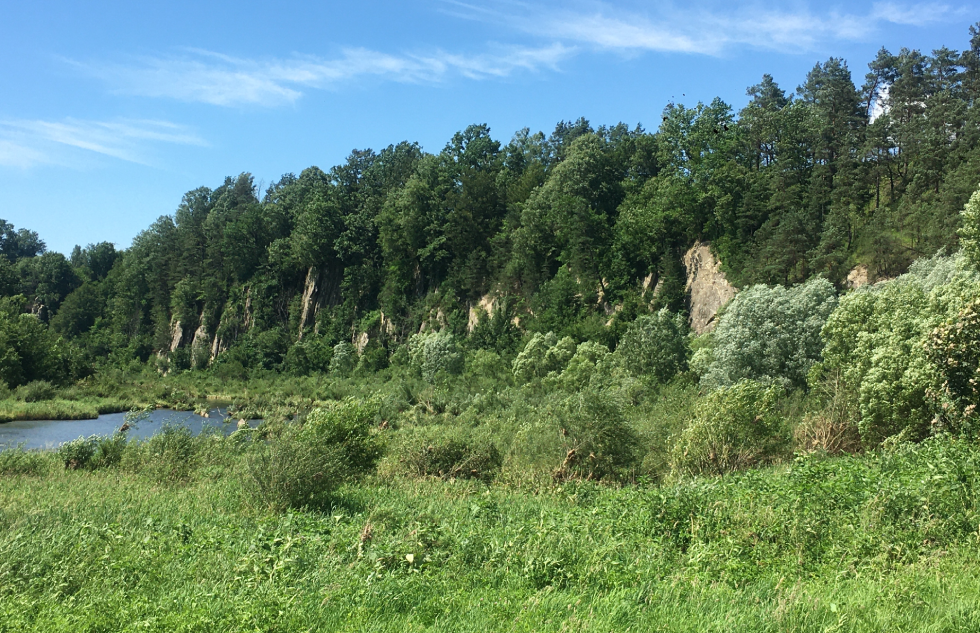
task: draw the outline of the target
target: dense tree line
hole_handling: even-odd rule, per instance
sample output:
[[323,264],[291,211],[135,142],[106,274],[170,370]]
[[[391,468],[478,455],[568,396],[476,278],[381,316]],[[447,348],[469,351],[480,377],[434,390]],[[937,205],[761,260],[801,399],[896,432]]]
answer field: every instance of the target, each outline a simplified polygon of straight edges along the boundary
[[[0,315],[5,333],[24,328],[18,313],[32,313],[41,325],[36,334],[61,355],[47,369],[24,360],[2,376],[11,386],[37,378],[69,379],[105,363],[157,362],[165,370],[209,366],[234,374],[258,369],[312,372],[355,363],[378,369],[422,328],[466,336],[467,345],[516,356],[523,332],[555,333],[557,340],[592,341],[613,349],[632,321],[642,314],[685,311],[683,252],[697,239],[711,242],[735,286],[798,284],[818,276],[840,289],[853,266],[867,265],[872,279],[899,275],[917,258],[957,248],[962,208],[980,181],[980,24],[965,50],[879,52],[859,87],[845,61],[834,57],[816,65],[792,94],[766,75],[747,91],[750,101],[739,113],[719,99],[692,107],[669,103],[655,132],[623,124],[595,127],[585,120],[559,123],[549,136],[524,129],[503,145],[485,125],[470,125],[434,155],[407,141],[379,150],[354,151],[341,166],[286,175],[261,193],[248,173],[186,193],[173,216],[162,216],[122,251],[107,243],[78,247],[68,257],[47,251],[36,233],[0,223],[0,293],[7,298]],[[430,341],[412,346],[412,356],[453,353],[450,343]],[[808,366],[799,366],[789,382],[803,383]]]

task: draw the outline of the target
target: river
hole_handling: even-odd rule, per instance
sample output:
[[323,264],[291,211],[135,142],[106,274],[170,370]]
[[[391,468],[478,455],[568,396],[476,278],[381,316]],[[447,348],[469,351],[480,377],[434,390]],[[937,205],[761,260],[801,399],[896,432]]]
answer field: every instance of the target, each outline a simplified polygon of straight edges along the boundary
[[[0,423],[0,449],[15,447],[21,444],[28,449],[45,449],[56,448],[64,442],[93,435],[110,435],[119,430],[125,421],[126,412],[100,415],[97,419],[79,420],[37,420]],[[237,428],[237,419],[229,418],[224,409],[212,409],[207,418],[190,411],[176,411],[168,409],[158,409],[150,412],[149,417],[141,420],[126,432],[130,438],[145,439],[160,431],[166,424],[177,424],[187,427],[196,435],[206,428],[214,428],[228,435]],[[254,427],[260,421],[256,420],[249,423]]]

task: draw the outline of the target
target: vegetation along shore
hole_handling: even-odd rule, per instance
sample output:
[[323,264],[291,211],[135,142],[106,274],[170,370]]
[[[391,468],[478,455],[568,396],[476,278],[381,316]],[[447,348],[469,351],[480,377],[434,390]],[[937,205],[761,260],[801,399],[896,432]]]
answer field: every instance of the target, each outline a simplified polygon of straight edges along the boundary
[[159,218],[124,250],[106,243],[49,253],[37,233],[2,222],[0,236],[0,420],[81,419],[124,410],[134,425],[153,407],[202,412],[220,402],[234,418],[261,419],[259,427],[197,434],[174,425],[141,442],[120,434],[81,438],[44,452],[9,446],[0,452],[0,631],[234,630],[289,631],[977,631],[980,624],[980,31],[974,26],[966,50],[880,52],[858,87],[842,58],[817,64],[792,94],[765,75],[739,113],[722,101],[665,108],[658,129],[561,121],[550,136],[523,129],[504,145],[484,125],[467,126],[434,155],[409,142],[352,153],[343,165],[288,174],[261,192],[247,173],[187,193],[173,215]]

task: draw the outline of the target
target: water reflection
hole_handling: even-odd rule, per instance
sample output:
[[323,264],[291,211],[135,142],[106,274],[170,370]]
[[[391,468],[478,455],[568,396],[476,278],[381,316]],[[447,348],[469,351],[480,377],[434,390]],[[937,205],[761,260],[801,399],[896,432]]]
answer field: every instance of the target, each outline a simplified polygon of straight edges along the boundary
[[[119,430],[125,422],[125,412],[100,415],[97,419],[83,420],[72,420],[14,421],[0,424],[0,449],[12,447],[22,444],[27,448],[56,448],[64,442],[92,435],[110,435]],[[157,433],[167,424],[177,424],[187,427],[196,435],[206,428],[213,428],[228,435],[237,429],[237,419],[228,417],[225,409],[212,409],[207,418],[190,411],[175,411],[167,409],[158,409],[150,412],[149,417],[141,420],[126,432],[130,438],[145,439]],[[256,426],[259,421],[250,421],[250,426]]]

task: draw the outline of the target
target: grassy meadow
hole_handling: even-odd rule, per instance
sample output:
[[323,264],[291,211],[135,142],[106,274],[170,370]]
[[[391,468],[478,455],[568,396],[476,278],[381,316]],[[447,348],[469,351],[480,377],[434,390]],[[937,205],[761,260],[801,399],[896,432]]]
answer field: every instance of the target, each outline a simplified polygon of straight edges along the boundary
[[726,476],[650,484],[615,485],[519,476],[504,470],[492,484],[476,479],[407,476],[388,454],[374,473],[358,481],[345,480],[300,509],[274,510],[259,500],[264,484],[255,479],[256,454],[278,440],[257,441],[253,434],[196,437],[172,431],[145,443],[118,441],[112,446],[100,445],[87,467],[65,468],[72,451],[0,453],[0,631],[976,631],[980,626],[980,447],[943,437],[857,456],[802,455],[781,465]]

